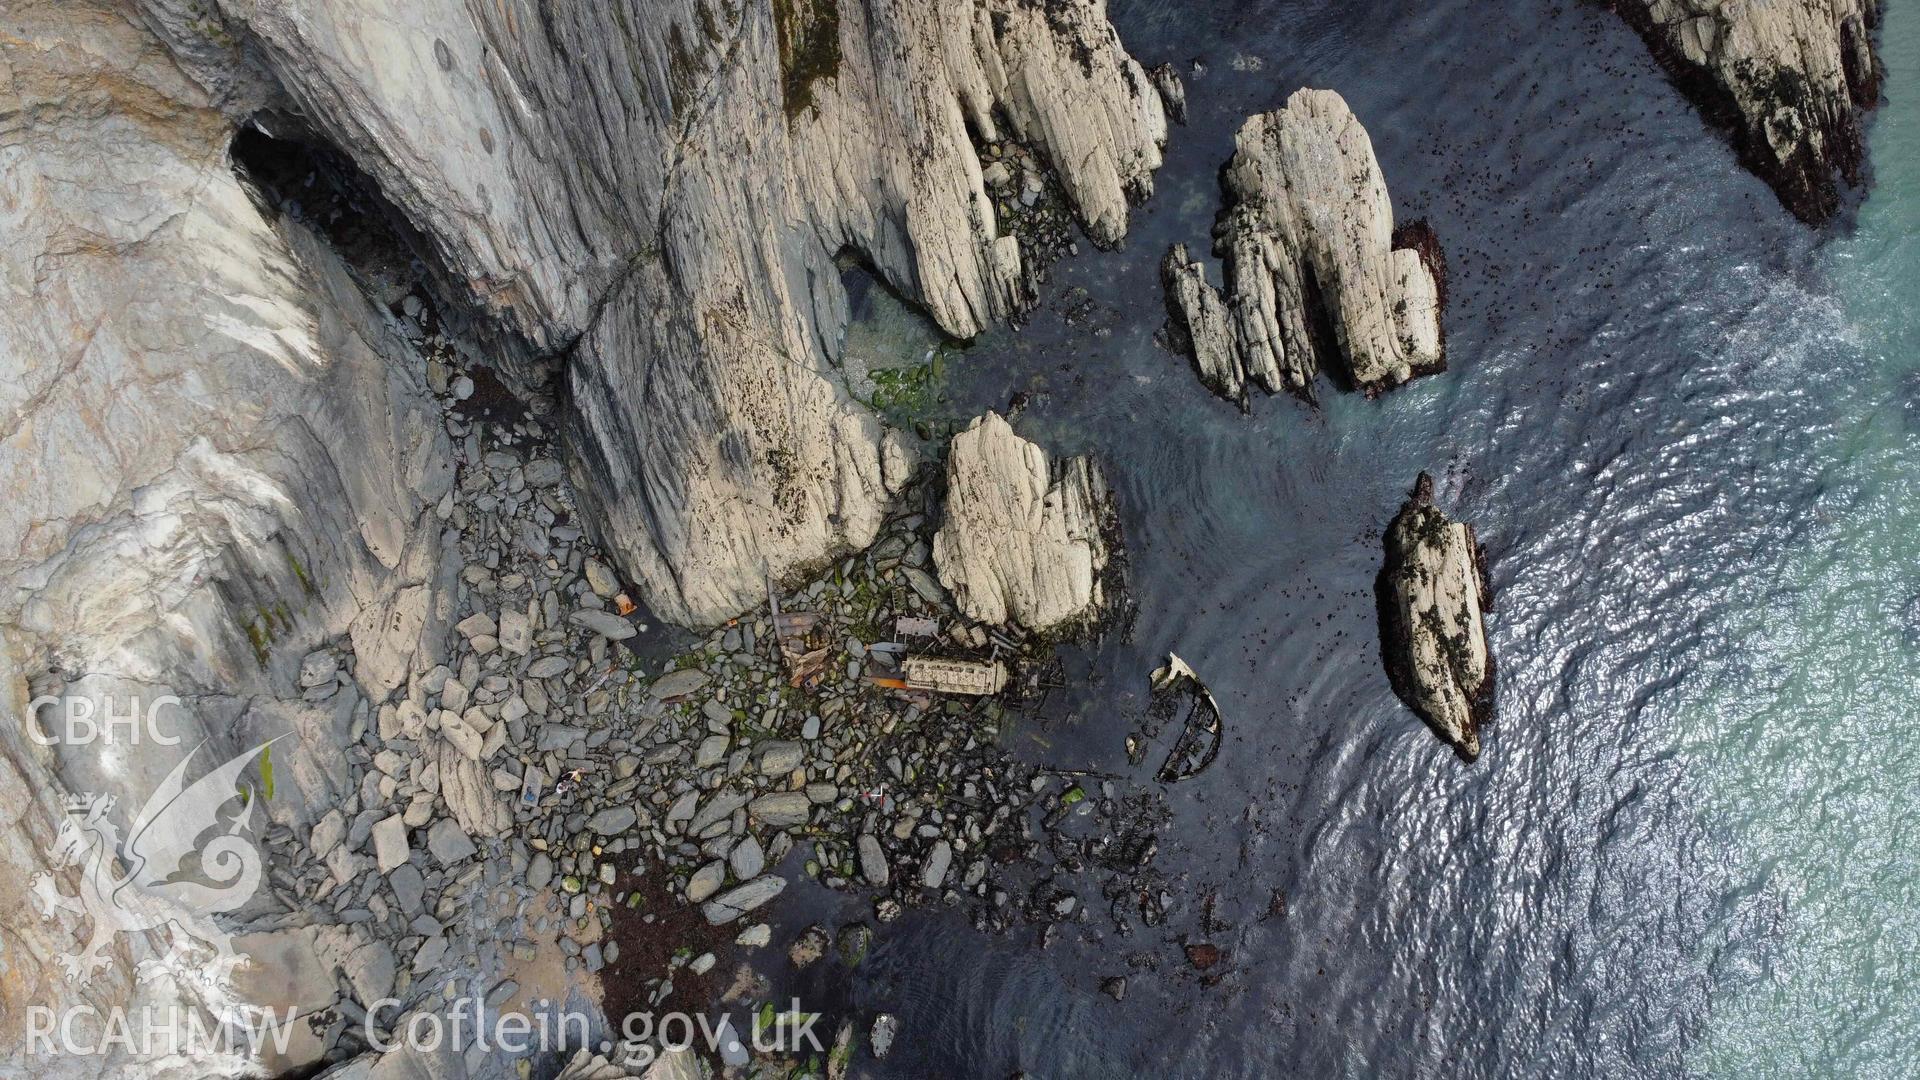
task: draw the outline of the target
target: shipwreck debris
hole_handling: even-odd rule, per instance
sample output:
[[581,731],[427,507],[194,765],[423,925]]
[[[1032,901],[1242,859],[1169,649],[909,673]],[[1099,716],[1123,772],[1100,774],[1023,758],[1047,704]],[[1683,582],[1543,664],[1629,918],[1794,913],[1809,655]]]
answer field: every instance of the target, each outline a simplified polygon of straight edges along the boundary
[[907,688],[941,693],[983,696],[999,693],[1007,684],[1009,676],[1006,666],[999,661],[983,662],[927,657],[908,657],[902,663],[902,670]]
[[[1219,753],[1223,729],[1221,712],[1211,692],[1187,663],[1174,653],[1168,653],[1166,662],[1149,674],[1152,693],[1150,710],[1156,721],[1156,730],[1178,716],[1182,727],[1172,749],[1158,771],[1157,779],[1166,784],[1193,778],[1209,767]],[[1129,746],[1130,757],[1135,747]]]
[[774,581],[767,577],[767,590],[771,622],[778,651],[788,671],[790,685],[796,688],[811,687],[820,681],[831,662],[833,647],[824,635],[821,614],[809,611],[785,613],[780,611]]

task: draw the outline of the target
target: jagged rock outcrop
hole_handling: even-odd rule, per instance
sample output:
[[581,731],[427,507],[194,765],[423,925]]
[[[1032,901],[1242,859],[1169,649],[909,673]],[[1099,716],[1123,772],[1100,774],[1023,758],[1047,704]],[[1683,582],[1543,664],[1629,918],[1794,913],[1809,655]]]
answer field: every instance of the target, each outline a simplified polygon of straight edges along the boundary
[[1235,152],[1221,178],[1228,204],[1215,225],[1213,251],[1225,261],[1225,296],[1207,282],[1204,267],[1177,244],[1163,262],[1162,273],[1174,339],[1193,356],[1202,381],[1215,392],[1246,407],[1249,381],[1273,393],[1285,389],[1311,400],[1313,379],[1324,367],[1341,383],[1371,395],[1445,368],[1440,316],[1444,298],[1444,268],[1432,230],[1419,221],[1396,233],[1389,195],[1367,134],[1337,92],[1301,89],[1281,109],[1251,117],[1237,134]]
[[1171,63],[1164,63],[1148,71],[1149,75],[1162,98],[1170,119],[1179,124],[1185,124],[1187,120],[1187,102],[1184,84]]
[[1220,292],[1207,281],[1204,264],[1191,258],[1185,243],[1171,246],[1161,265],[1162,284],[1171,321],[1203,384],[1216,394],[1248,408],[1247,372],[1237,344],[1234,318]]
[[1861,114],[1879,102],[1882,70],[1874,52],[1873,37],[1879,18],[1881,0],[1611,0],[1611,7],[1639,33],[1657,59],[1711,123],[1730,129],[1741,162],[1767,182],[1791,212],[1809,223],[1821,223],[1838,209],[1840,194],[1835,172],[1851,186],[1862,184],[1865,149]]
[[1002,416],[988,411],[953,438],[948,462],[945,515],[932,547],[940,582],[951,592],[960,610],[979,622],[995,625],[1014,623],[1034,631],[1051,630],[1094,617],[1107,601],[1105,577],[1117,528],[1112,500],[1098,466],[1087,456],[1074,457],[1055,467],[1042,447],[1019,437]]
[[231,110],[284,103],[349,155],[432,242],[453,285],[540,352],[563,351],[574,475],[598,535],[664,617],[709,624],[752,605],[765,579],[872,540],[883,504],[910,471],[907,447],[847,396],[829,367],[848,316],[835,255],[850,249],[959,338],[1012,314],[1028,292],[1019,241],[999,229],[972,141],[1012,137],[1039,149],[1096,242],[1116,243],[1126,230],[1129,201],[1148,194],[1167,128],[1160,95],[1108,25],[1103,0],[855,3],[850,0],[669,0],[656,4],[419,1],[396,28],[389,0],[142,0],[152,21],[206,83],[230,95]]
[[1495,667],[1488,648],[1483,614],[1493,606],[1484,553],[1469,524],[1454,522],[1432,504],[1432,479],[1422,472],[1411,495],[1392,522],[1385,537],[1386,559],[1376,583],[1383,660],[1395,693],[1466,760],[1474,760],[1480,752],[1479,728],[1492,715]]

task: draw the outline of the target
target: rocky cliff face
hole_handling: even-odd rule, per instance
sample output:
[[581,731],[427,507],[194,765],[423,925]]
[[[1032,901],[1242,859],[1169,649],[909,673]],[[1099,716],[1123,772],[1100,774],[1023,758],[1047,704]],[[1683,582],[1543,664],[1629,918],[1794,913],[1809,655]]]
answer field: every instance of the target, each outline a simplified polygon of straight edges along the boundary
[[1038,5],[1015,0],[871,4],[840,0],[672,0],[660,4],[411,3],[397,22],[390,0],[252,3],[145,0],[151,19],[204,82],[231,95],[230,108],[284,105],[348,153],[431,241],[452,281],[540,353],[563,354],[574,474],[598,534],[665,617],[708,624],[752,605],[764,579],[871,541],[884,503],[909,472],[906,447],[846,395],[830,368],[847,316],[835,255],[852,252],[959,338],[1016,311],[1027,289],[1020,243],[997,223],[973,144],[1011,137],[1033,146],[1050,165],[1094,240],[1114,244],[1125,233],[1129,200],[1149,193],[1166,127],[1160,95],[1108,26],[1100,0]]
[[1162,275],[1175,338],[1192,355],[1202,381],[1215,392],[1246,407],[1248,382],[1311,398],[1313,379],[1324,367],[1343,385],[1374,394],[1445,367],[1440,322],[1444,273],[1431,231],[1418,222],[1416,232],[1396,234],[1387,188],[1366,133],[1340,96],[1332,91],[1299,90],[1278,110],[1249,118],[1221,179],[1228,203],[1214,229],[1214,252],[1225,261],[1225,296],[1206,282],[1204,267],[1176,245],[1163,262]]
[[1109,540],[1115,531],[1113,504],[1099,469],[1088,456],[1072,458],[1055,467],[1040,447],[1019,437],[1002,417],[990,411],[953,438],[948,464],[945,516],[932,548],[939,576],[962,612],[982,624],[1013,624],[1043,632],[1096,615],[1106,599],[1102,580],[1110,559]]
[[[138,939],[164,944],[174,931],[105,935],[110,966],[87,982],[69,978],[60,960],[78,951],[86,920],[43,921],[28,888],[38,873],[65,894],[76,893],[80,874],[53,853],[69,793],[113,794],[129,817],[187,750],[208,739],[198,758],[208,768],[271,735],[287,734],[276,796],[261,810],[260,830],[280,839],[312,824],[349,786],[341,749],[368,708],[357,692],[303,701],[296,682],[304,647],[410,588],[430,593],[439,546],[430,511],[453,481],[447,435],[429,412],[423,373],[396,320],[366,295],[331,251],[303,226],[263,216],[224,161],[230,125],[152,36],[113,3],[11,4],[0,17],[0,136],[6,179],[0,351],[13,367],[0,385],[0,582],[0,805],[13,825],[0,852],[0,906],[15,914],[0,937],[0,1008],[9,1018],[2,1060],[17,1060],[23,1008],[220,1002],[226,989],[191,979],[135,978],[130,962]],[[27,738],[28,702],[41,694],[124,716],[156,707],[154,728],[117,728],[111,743],[65,727],[59,706],[44,711],[40,729],[63,743],[47,747]],[[213,1055],[192,1063],[127,1065],[141,1075],[211,1075],[238,1064]],[[39,1075],[104,1075],[98,1059],[32,1060]],[[207,913],[176,908],[156,894],[151,912],[204,930]],[[345,956],[364,938],[344,928],[333,943]]]
[[1827,220],[1840,205],[1836,172],[1851,186],[1862,183],[1864,154],[1861,114],[1879,103],[1881,72],[1871,41],[1879,16],[1880,0],[1612,0],[1611,6],[1642,36],[1655,56],[1712,123],[1730,129],[1743,164],[1763,178],[1792,213],[1813,224]]
[[[6,162],[0,351],[18,366],[0,385],[0,676],[0,804],[17,824],[0,850],[0,903],[24,916],[0,935],[0,1007],[248,1002],[296,1006],[317,1024],[273,1070],[317,1061],[335,1008],[407,981],[436,936],[417,904],[455,925],[476,918],[461,898],[480,882],[452,832],[489,844],[508,821],[504,742],[533,711],[568,717],[602,705],[591,671],[547,671],[576,645],[600,665],[606,642],[557,617],[557,603],[612,603],[580,585],[588,521],[662,613],[697,622],[726,616],[761,597],[763,577],[867,541],[911,462],[901,443],[843,393],[829,363],[846,319],[834,256],[849,248],[958,335],[1010,314],[1029,283],[1020,243],[996,226],[972,141],[1018,139],[1036,148],[1096,240],[1118,242],[1131,200],[1147,193],[1165,129],[1159,95],[1115,39],[1098,3],[724,4],[28,2],[0,12],[0,154]],[[218,985],[134,977],[130,962],[170,933],[108,934],[112,965],[83,985],[60,969],[86,921],[38,922],[28,884],[44,871],[68,894],[80,876],[51,855],[69,793],[96,791],[135,809],[190,746],[210,764],[284,733],[275,795],[254,810],[271,882],[235,919],[261,935],[247,950],[278,959],[266,982]],[[342,257],[300,215],[264,209],[229,159],[236,127],[250,118],[340,148],[417,229],[424,266],[393,253],[396,277]],[[453,386],[429,291],[463,312],[495,350],[480,358],[560,404],[490,442],[448,408],[474,384]],[[43,694],[121,711],[176,694],[159,724],[180,746],[38,744],[27,738],[28,702]],[[42,1075],[101,1075],[99,1060],[34,1061]],[[518,698],[500,687],[558,680],[566,700]],[[176,1074],[211,1076],[250,1064],[201,1056]],[[572,457],[526,457],[563,429]],[[495,573],[506,549],[539,573]],[[25,1061],[10,1028],[0,1061]],[[493,632],[453,629],[483,611]]]
[[1492,715],[1494,666],[1487,644],[1483,613],[1491,608],[1491,591],[1486,579],[1484,554],[1470,525],[1454,522],[1432,504],[1432,478],[1422,472],[1412,495],[1389,526],[1385,541],[1387,560],[1376,582],[1383,659],[1396,694],[1469,762],[1480,754],[1479,726]]

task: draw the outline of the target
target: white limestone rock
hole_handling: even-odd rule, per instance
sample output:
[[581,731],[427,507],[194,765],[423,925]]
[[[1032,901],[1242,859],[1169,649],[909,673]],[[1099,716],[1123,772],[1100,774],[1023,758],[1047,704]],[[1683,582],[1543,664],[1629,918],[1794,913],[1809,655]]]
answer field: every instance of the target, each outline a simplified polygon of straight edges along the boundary
[[1386,562],[1376,582],[1383,658],[1394,692],[1466,760],[1473,761],[1480,752],[1479,728],[1493,711],[1494,664],[1488,648],[1483,615],[1492,605],[1483,552],[1470,525],[1454,522],[1432,504],[1432,478],[1422,472],[1412,494],[1386,531]]
[[[1224,260],[1227,288],[1224,297],[1206,281],[1204,268],[1177,245],[1167,256],[1161,270],[1176,343],[1191,353],[1204,384],[1245,407],[1248,381],[1274,393],[1284,389],[1311,400],[1313,379],[1324,368],[1342,385],[1373,395],[1445,367],[1440,319],[1445,272],[1432,231],[1419,221],[1396,233],[1389,195],[1368,136],[1337,92],[1305,89],[1293,93],[1284,108],[1249,118],[1236,136],[1236,150],[1221,178],[1228,204],[1214,227],[1214,252]],[[1315,330],[1322,319],[1330,333]]]
[[[886,503],[912,469],[909,445],[849,397],[830,367],[849,316],[835,256],[849,248],[956,337],[972,336],[1028,301],[1019,243],[999,223],[972,140],[1014,138],[1038,150],[1096,242],[1116,244],[1126,231],[1130,202],[1149,195],[1167,131],[1162,95],[1120,44],[1101,0],[911,0],[875,6],[844,0],[718,5],[682,0],[626,6],[571,0],[541,6],[426,0],[406,5],[405,31],[396,30],[391,0],[140,0],[149,17],[188,68],[244,105],[275,90],[250,84],[262,71],[411,218],[476,305],[535,351],[567,349],[567,425],[581,510],[653,611],[676,622],[714,623],[760,600],[764,580],[872,542]],[[209,47],[210,23],[239,47]],[[530,380],[545,371],[522,359]]]
[[1682,90],[1716,123],[1730,127],[1743,164],[1772,186],[1784,205],[1803,220],[1816,224],[1829,218],[1840,205],[1836,171],[1850,186],[1862,184],[1865,147],[1860,113],[1878,105],[1882,70],[1873,49],[1873,34],[1879,18],[1879,0],[1618,0],[1610,6],[1634,28]]
[[371,838],[379,871],[384,875],[409,860],[410,853],[407,829],[400,815],[394,814],[373,824]]
[[1016,435],[1003,417],[989,411],[952,439],[948,463],[945,517],[931,547],[939,577],[965,615],[989,626],[1015,623],[1035,631],[1050,630],[1096,616],[1105,602],[1103,578],[1110,561],[1109,538],[1117,535],[1116,516],[1103,476],[1090,457],[1075,457],[1055,468],[1042,448]]

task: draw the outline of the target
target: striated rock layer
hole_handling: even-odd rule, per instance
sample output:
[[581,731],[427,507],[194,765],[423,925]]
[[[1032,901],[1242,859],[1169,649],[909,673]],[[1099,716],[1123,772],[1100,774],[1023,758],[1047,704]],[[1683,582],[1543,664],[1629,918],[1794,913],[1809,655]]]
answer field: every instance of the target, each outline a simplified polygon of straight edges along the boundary
[[662,616],[710,624],[752,605],[765,579],[871,541],[884,503],[910,472],[906,446],[847,396],[830,367],[848,316],[835,256],[849,250],[959,338],[1018,311],[1031,291],[1018,240],[999,228],[973,143],[1015,137],[1048,160],[1093,239],[1116,244],[1126,230],[1130,200],[1148,195],[1167,127],[1160,94],[1108,25],[1102,0],[855,3],[851,0],[664,0],[648,3],[421,0],[396,13],[391,0],[142,0],[153,22],[205,83],[230,95],[230,109],[283,105],[347,153],[429,239],[455,286],[540,353],[563,353],[574,474],[596,531]]
[[1829,218],[1840,205],[1836,173],[1852,186],[1861,184],[1865,148],[1860,114],[1878,104],[1882,71],[1871,42],[1881,7],[1877,0],[1613,0],[1610,6],[1641,35],[1656,58],[1712,123],[1730,129],[1743,164],[1771,185],[1784,205],[1799,218],[1816,224]]
[[1163,261],[1162,274],[1175,339],[1191,353],[1202,381],[1215,392],[1246,407],[1250,381],[1273,393],[1284,389],[1311,399],[1313,379],[1324,368],[1343,384],[1371,395],[1445,368],[1440,320],[1444,271],[1431,230],[1418,221],[1396,235],[1387,188],[1366,133],[1338,93],[1303,88],[1282,109],[1252,117],[1243,125],[1222,180],[1228,204],[1214,228],[1214,253],[1225,261],[1225,295],[1207,282],[1204,267],[1177,244]]
[[1469,762],[1480,752],[1479,727],[1493,713],[1494,665],[1487,644],[1483,613],[1492,608],[1491,590],[1486,577],[1484,549],[1477,543],[1471,525],[1454,522],[1432,504],[1432,478],[1422,472],[1412,494],[1386,531],[1386,562],[1376,582],[1383,659],[1395,693]]
[[948,464],[945,517],[932,545],[939,578],[964,614],[989,625],[1018,624],[1030,630],[1045,631],[1094,617],[1106,601],[1103,577],[1110,561],[1109,538],[1116,534],[1113,504],[1100,470],[1089,456],[1074,457],[1055,467],[1040,447],[1019,437],[999,414],[990,411],[953,438]]

